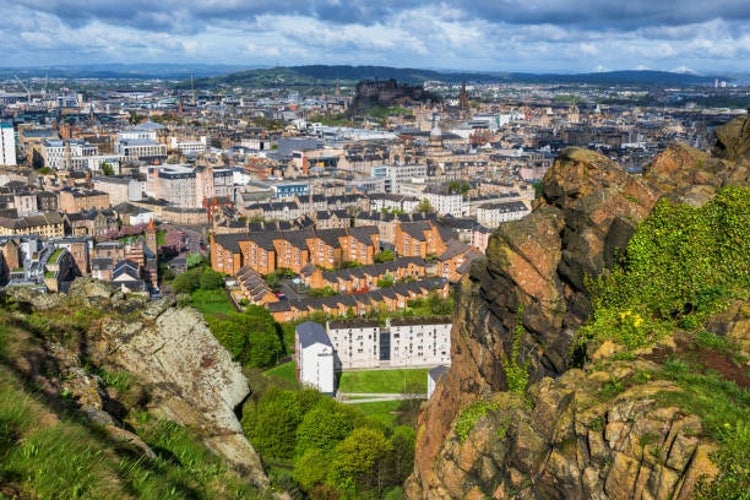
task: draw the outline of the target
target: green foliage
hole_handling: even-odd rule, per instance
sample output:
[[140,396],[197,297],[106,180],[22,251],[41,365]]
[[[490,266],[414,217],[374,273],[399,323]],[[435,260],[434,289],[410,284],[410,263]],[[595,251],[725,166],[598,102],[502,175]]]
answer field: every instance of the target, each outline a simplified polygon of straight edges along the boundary
[[293,459],[296,443],[296,430],[302,420],[303,413],[302,407],[297,399],[295,392],[273,388],[262,395],[257,401],[249,400],[243,408],[242,426],[245,433],[259,453],[266,457],[277,459]]
[[469,183],[465,181],[449,181],[447,185],[450,194],[460,194],[465,195],[470,191],[471,187]]
[[301,456],[311,449],[315,449],[323,451],[332,451],[338,443],[344,439],[354,429],[356,415],[352,412],[357,411],[338,404],[332,400],[321,400],[309,411],[305,415],[297,430],[296,456]]
[[[132,422],[133,429],[158,456],[154,459],[148,459],[136,453],[128,446],[105,439],[98,430],[90,428],[86,423],[58,415],[59,420],[49,420],[50,408],[27,393],[20,382],[8,375],[4,367],[0,364],[0,482],[3,492],[26,498],[175,498],[210,498],[219,497],[252,498],[258,494],[243,484],[238,477],[228,471],[219,458],[198,442],[191,432],[173,423],[145,418]],[[41,426],[42,418],[50,423]]]
[[273,377],[284,380],[292,384],[297,384],[296,371],[295,363],[292,361],[291,361],[278,365],[266,371],[265,374],[270,377]]
[[188,269],[191,269],[204,263],[204,257],[199,253],[191,253],[186,256],[186,264]]
[[479,420],[490,412],[499,410],[499,405],[495,402],[484,400],[478,400],[468,406],[460,413],[455,422],[455,432],[460,442],[464,442]]
[[209,268],[205,268],[204,272],[200,275],[200,288],[206,290],[211,290],[218,289],[223,287],[223,279],[222,274],[215,271]]
[[244,313],[233,312],[226,314],[211,315],[206,317],[209,327],[216,338],[232,355],[233,359],[239,362],[244,366],[263,368],[274,366],[283,353],[283,347],[273,319],[269,311],[261,306],[248,305]]
[[750,456],[747,452],[750,446],[750,425],[747,418],[750,413],[750,390],[738,387],[735,383],[723,378],[715,372],[701,369],[700,365],[693,365],[678,357],[666,361],[659,376],[678,382],[681,391],[667,391],[660,394],[660,398],[665,405],[676,405],[691,413],[698,415],[701,419],[704,431],[719,442],[720,448],[712,457],[719,469],[719,476],[713,482],[701,481],[698,490],[698,498],[719,498],[724,499],[747,498],[750,491]]
[[426,213],[430,213],[434,212],[434,209],[431,204],[429,200],[425,198],[417,205],[416,210],[418,212]]
[[748,449],[750,449],[750,424],[746,421],[739,421],[734,425],[727,423],[719,432],[719,438],[723,445],[721,449],[710,457],[715,461],[719,471],[718,475],[714,481],[709,482],[704,479],[699,482],[697,490],[697,498],[703,499],[740,500],[750,500],[750,459],[748,459]]
[[514,331],[510,357],[505,358],[503,366],[508,390],[520,394],[524,394],[528,385],[529,375],[528,373],[529,361],[519,362],[519,358],[521,358],[520,346],[525,330],[521,322],[522,316],[522,311],[519,311],[518,318],[518,323]]
[[747,230],[750,220],[750,187],[728,187],[719,191],[715,199],[698,208],[674,204],[664,199],[658,203],[648,218],[640,224],[628,245],[623,260],[610,271],[604,273],[596,280],[586,280],[592,295],[593,312],[591,322],[579,331],[579,341],[584,343],[591,339],[612,339],[632,349],[650,344],[672,331],[677,324],[690,330],[699,330],[703,319],[719,310],[728,299],[746,294],[750,284],[750,241]]
[[293,475],[296,481],[307,491],[311,491],[316,485],[324,483],[328,476],[331,460],[329,454],[319,449],[311,448],[295,461]]
[[386,273],[382,279],[378,279],[376,283],[378,288],[389,288],[393,286],[394,284],[394,278],[391,274],[387,273]]
[[308,295],[312,297],[329,297],[337,295],[336,291],[329,286],[321,288],[314,288],[309,290]]
[[101,166],[102,171],[105,176],[111,176],[115,175],[115,172],[113,166],[107,162],[103,162]]
[[297,276],[292,270],[285,268],[280,268],[268,274],[264,277],[266,282],[272,289],[277,289],[280,284],[282,279],[289,279],[293,278]]
[[394,251],[390,249],[386,249],[374,256],[374,263],[380,263],[389,262],[394,260],[396,256]]
[[377,498],[381,496],[382,488],[387,476],[387,459],[393,450],[392,444],[381,432],[366,427],[354,429],[336,448],[334,459],[332,460],[330,474],[333,484],[342,490],[355,495],[359,492],[366,491],[373,493]]

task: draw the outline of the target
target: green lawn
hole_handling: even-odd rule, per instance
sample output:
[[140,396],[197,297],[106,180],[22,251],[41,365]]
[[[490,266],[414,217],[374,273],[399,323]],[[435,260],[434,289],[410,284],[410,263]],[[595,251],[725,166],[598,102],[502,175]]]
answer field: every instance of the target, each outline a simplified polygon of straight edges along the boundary
[[397,410],[402,403],[402,401],[386,401],[380,402],[356,404],[353,406],[370,418],[378,421],[390,428],[396,425]]
[[296,384],[297,383],[295,366],[293,361],[292,361],[279,365],[264,372],[266,375],[275,377],[289,381]]
[[338,389],[344,392],[383,393],[422,392],[426,393],[428,369],[398,369],[390,370],[346,371],[341,373]]
[[224,289],[217,289],[211,290],[199,289],[191,294],[191,302],[192,306],[199,310],[203,315],[212,315],[224,313],[235,312],[236,310],[231,300]]

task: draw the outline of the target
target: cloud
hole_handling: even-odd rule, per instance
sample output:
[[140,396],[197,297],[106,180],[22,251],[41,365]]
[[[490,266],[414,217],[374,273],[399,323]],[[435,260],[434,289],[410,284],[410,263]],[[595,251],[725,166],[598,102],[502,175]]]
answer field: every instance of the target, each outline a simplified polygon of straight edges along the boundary
[[684,65],[704,71],[731,69],[750,72],[745,61],[750,60],[750,1],[648,0],[459,0],[455,1],[339,0],[286,1],[250,0],[0,0],[0,26],[5,64],[20,65],[73,64],[103,62],[195,62],[255,65],[272,64],[380,64],[432,68],[519,71],[588,71],[596,68],[623,69],[642,67],[669,69]]

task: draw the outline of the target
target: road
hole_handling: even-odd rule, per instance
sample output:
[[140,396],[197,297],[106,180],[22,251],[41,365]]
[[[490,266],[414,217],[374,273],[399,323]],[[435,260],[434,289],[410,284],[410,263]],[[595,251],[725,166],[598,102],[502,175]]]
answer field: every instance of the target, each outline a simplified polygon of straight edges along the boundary
[[427,399],[427,395],[423,393],[344,393],[339,391],[336,395],[336,399],[343,404],[355,404],[404,400],[423,399]]

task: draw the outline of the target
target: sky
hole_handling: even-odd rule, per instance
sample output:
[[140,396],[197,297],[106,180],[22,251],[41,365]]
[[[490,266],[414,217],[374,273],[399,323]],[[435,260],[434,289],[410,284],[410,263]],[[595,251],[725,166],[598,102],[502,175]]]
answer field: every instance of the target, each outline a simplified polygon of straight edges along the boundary
[[239,65],[248,67],[317,64],[380,65],[429,69],[571,73],[639,69],[694,72],[702,74],[750,73],[750,0],[461,0],[443,2],[430,0],[310,0],[0,0],[0,67],[127,63],[194,63]]

